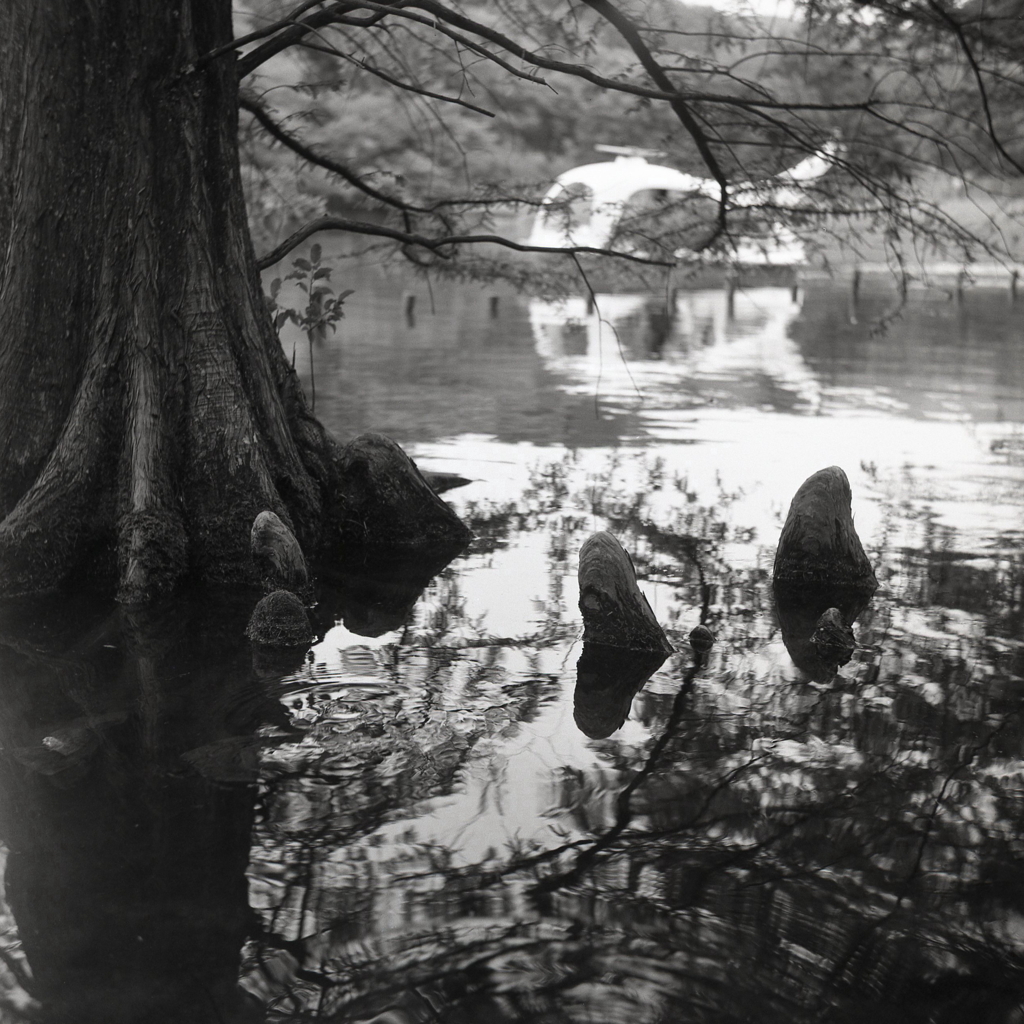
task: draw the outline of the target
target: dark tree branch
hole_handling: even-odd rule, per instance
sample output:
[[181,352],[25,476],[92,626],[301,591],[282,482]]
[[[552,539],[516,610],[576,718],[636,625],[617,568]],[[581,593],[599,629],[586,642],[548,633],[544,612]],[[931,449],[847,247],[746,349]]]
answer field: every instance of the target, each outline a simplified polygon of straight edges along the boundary
[[346,54],[334,47],[326,45],[322,47],[312,47],[345,60],[388,83],[406,91],[429,98],[461,106],[472,111],[491,118],[496,117],[492,111],[457,97],[437,93],[420,86],[402,81],[362,59]]
[[372,5],[381,12],[364,19],[345,20],[344,15],[369,5],[355,2],[341,2],[333,4],[330,8],[294,23],[292,18],[284,24],[288,26],[284,28],[274,37],[238,59],[239,78],[244,77],[273,56],[303,39],[306,34],[315,29],[338,23],[354,24],[369,26],[378,23],[389,11],[389,4],[386,0],[381,4]]
[[954,33],[969,63],[976,82],[986,120],[988,135],[998,151],[1018,173],[1024,173],[1024,167],[1006,150],[997,133],[991,111],[988,96],[981,69],[961,25],[945,8],[938,0],[927,0],[929,6],[949,29]]
[[[501,47],[519,58],[540,68],[565,74],[582,79],[600,87],[641,97],[671,102],[678,99],[686,103],[698,101],[750,109],[760,108],[786,110],[794,109],[794,104],[778,101],[760,101],[716,93],[685,93],[678,91],[666,75],[658,88],[654,89],[600,75],[584,65],[550,59],[534,51],[529,50],[504,34],[449,10],[436,0],[403,0],[403,5],[413,6],[432,13],[439,19],[465,31],[469,31]],[[418,21],[439,31],[445,31],[436,21],[422,17],[396,7],[392,13]],[[804,109],[837,109],[829,104],[809,106]],[[632,29],[640,46],[647,49],[634,25]],[[361,5],[373,10],[380,5],[367,0]],[[860,105],[854,105],[849,109],[860,109]],[[588,0],[582,0],[589,6],[594,7]],[[661,70],[655,60],[653,65]],[[615,28],[620,30],[618,24],[613,23]],[[457,41],[466,42],[460,36]],[[488,50],[485,55],[493,57]]]
[[310,163],[334,173],[367,195],[385,204],[400,210],[424,213],[431,213],[427,208],[416,206],[373,187],[344,165],[314,152],[306,145],[287,132],[271,118],[267,111],[255,99],[240,93],[239,106],[251,114],[272,137]]
[[344,52],[327,40],[318,29],[310,29],[322,40],[320,45],[301,40],[298,45],[345,60],[396,87],[418,95],[461,106],[488,117],[495,117],[493,112],[457,97],[434,92],[423,87],[398,79],[366,60]]
[[[334,9],[296,23],[288,30],[242,57],[238,63],[240,76],[245,76],[276,54],[300,41],[311,30],[333,24],[357,25],[365,27],[377,24],[389,14],[398,14],[427,26],[446,35],[473,52],[493,62],[514,76],[540,84],[545,84],[543,79],[514,67],[478,43],[440,25],[436,19],[430,19],[401,10],[410,0],[385,0],[381,3],[366,2],[349,5],[338,4],[336,14]],[[344,13],[355,8],[364,8],[373,11],[372,15],[362,19],[345,18]],[[465,19],[470,26],[476,26],[475,22]]]
[[334,217],[323,217],[309,223],[256,261],[261,271],[275,264],[313,234],[326,230],[342,230],[359,234],[389,238],[406,245],[418,246],[445,256],[440,250],[448,246],[485,243],[497,245],[520,252],[559,255],[589,254],[610,256],[645,265],[667,267],[675,265],[672,261],[657,260],[590,246],[557,247],[537,246],[518,243],[499,235],[487,234],[450,235],[434,238],[375,224]]
[[[545,81],[537,76],[514,67],[502,58],[473,40],[439,23],[438,18],[428,18],[403,9],[406,5],[423,7],[423,3],[415,0],[398,0],[394,6],[383,11],[383,13],[391,13],[426,26],[444,35],[473,52],[490,61],[516,77],[536,84],[547,85]],[[471,20],[460,16],[456,19],[461,27],[491,41],[493,35],[500,35]],[[366,1],[360,5],[372,10],[383,9],[383,4]],[[523,57],[539,67],[543,65]],[[515,47],[514,41],[508,40]]]
[[655,85],[669,96],[669,102],[676,115],[693,140],[704,163],[721,188],[721,212],[723,217],[727,200],[728,181],[724,171],[710,146],[710,140],[695,119],[686,100],[676,92],[674,84],[654,57],[632,22],[607,0],[581,0],[584,4],[595,11],[615,28],[634,52]]
[[276,33],[289,26],[294,26],[299,15],[326,0],[305,0],[286,18],[280,20],[216,48],[208,52],[197,59],[194,66],[199,67],[212,60],[228,52],[234,51],[247,44],[258,41]]
[[[504,34],[449,10],[434,0],[364,0],[355,6],[375,12],[373,25],[389,15],[413,21],[444,35],[520,79],[544,85],[548,84],[545,80],[515,67],[490,50],[459,32],[448,29],[448,25],[470,32],[505,49],[517,57],[539,68],[580,78],[602,88],[650,99],[665,101],[702,102],[748,109],[807,110],[869,110],[873,103],[835,104],[794,103],[746,98],[720,93],[684,93],[675,88],[666,75],[665,87],[651,88],[600,75],[584,65],[551,59],[524,47]],[[284,33],[238,60],[240,73],[244,76],[275,54],[292,45],[314,28],[337,24],[356,24],[351,20],[325,12],[298,23],[299,32],[293,37]],[[434,14],[432,18],[417,14],[407,7],[416,7]],[[358,25],[372,24],[361,20]]]

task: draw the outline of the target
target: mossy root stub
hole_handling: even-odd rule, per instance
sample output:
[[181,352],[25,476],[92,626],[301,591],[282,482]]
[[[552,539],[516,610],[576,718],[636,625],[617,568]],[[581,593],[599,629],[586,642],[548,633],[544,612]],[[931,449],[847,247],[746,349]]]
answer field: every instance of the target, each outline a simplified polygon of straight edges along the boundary
[[258,574],[268,590],[282,589],[305,595],[309,588],[309,578],[306,563],[300,545],[287,525],[273,511],[265,510],[256,515],[251,532],[251,555]]
[[854,527],[851,489],[845,472],[836,465],[815,473],[802,484],[793,499],[780,538],[774,566],[774,577],[777,582],[853,587],[872,592],[878,587],[875,575]]
[[331,517],[334,526],[331,538],[336,548],[327,552],[328,560],[347,559],[351,550],[414,553],[445,549],[459,550],[471,540],[471,531],[433,490],[413,462],[397,443],[381,434],[367,433],[355,438],[342,449],[338,462],[339,486]]
[[673,650],[646,599],[639,589],[632,561],[621,545],[609,532],[599,532],[588,538],[580,550],[578,575],[580,596],[579,605],[583,617],[585,642],[624,648],[669,653]]
[[246,630],[246,635],[256,644],[278,647],[308,646],[313,641],[313,632],[305,609],[301,601],[293,594],[284,590],[278,590],[267,595],[256,605]]
[[818,619],[814,633],[810,636],[810,641],[815,647],[822,661],[830,665],[834,664],[837,670],[849,662],[856,647],[856,642],[852,626],[843,620],[841,612],[835,607],[826,610]]
[[690,645],[695,652],[700,655],[707,654],[713,646],[716,638],[710,629],[703,625],[697,625],[689,633],[688,638]]

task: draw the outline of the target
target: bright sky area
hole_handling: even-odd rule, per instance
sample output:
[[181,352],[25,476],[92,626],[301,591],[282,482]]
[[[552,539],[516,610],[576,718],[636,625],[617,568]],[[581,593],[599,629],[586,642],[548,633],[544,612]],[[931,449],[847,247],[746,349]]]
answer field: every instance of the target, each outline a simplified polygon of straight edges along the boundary
[[709,6],[728,13],[751,13],[763,17],[777,17],[782,19],[793,20],[798,19],[797,4],[792,0],[699,0],[700,6]]

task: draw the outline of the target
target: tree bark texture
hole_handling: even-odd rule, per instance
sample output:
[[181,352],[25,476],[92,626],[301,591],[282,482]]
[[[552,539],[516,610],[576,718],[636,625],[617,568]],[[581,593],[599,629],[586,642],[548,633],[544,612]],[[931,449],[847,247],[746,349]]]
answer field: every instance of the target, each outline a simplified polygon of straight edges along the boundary
[[272,510],[293,531],[307,555],[317,559],[330,539],[324,515],[336,501],[338,448],[311,415],[267,316],[244,209],[237,153],[237,73],[230,53],[194,68],[197,58],[233,38],[229,0],[3,0],[0,14],[0,594],[48,590],[83,572],[127,602],[150,600],[188,574],[209,582],[255,580],[249,554],[249,528],[258,512]]

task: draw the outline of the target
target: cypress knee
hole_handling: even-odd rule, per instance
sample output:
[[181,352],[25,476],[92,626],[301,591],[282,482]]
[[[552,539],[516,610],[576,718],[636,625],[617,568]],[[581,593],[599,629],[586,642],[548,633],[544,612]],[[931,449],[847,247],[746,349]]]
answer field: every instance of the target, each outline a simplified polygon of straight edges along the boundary
[[667,655],[673,650],[646,599],[639,589],[633,564],[628,554],[610,533],[600,532],[590,537],[581,548],[579,559],[579,605],[583,616],[585,642],[638,650],[662,652]]
[[338,464],[340,483],[331,517],[334,528],[331,539],[336,548],[332,555],[346,561],[352,552],[371,553],[376,557],[385,552],[404,557],[432,552],[461,550],[471,539],[471,531],[429,485],[412,460],[397,443],[381,434],[366,433],[349,442],[342,450]]
[[877,580],[854,527],[851,489],[845,472],[835,465],[815,473],[802,484],[793,499],[780,538],[774,566],[775,584],[821,585],[852,587],[871,593],[877,588]]
[[253,612],[245,634],[256,644],[274,647],[287,647],[308,646],[314,639],[312,627],[302,602],[291,592],[279,590],[266,595],[257,605]]
[[294,535],[284,522],[273,511],[264,511],[255,517],[251,532],[251,555],[258,574],[268,590],[287,590],[304,596],[310,586],[306,563],[300,546]]

